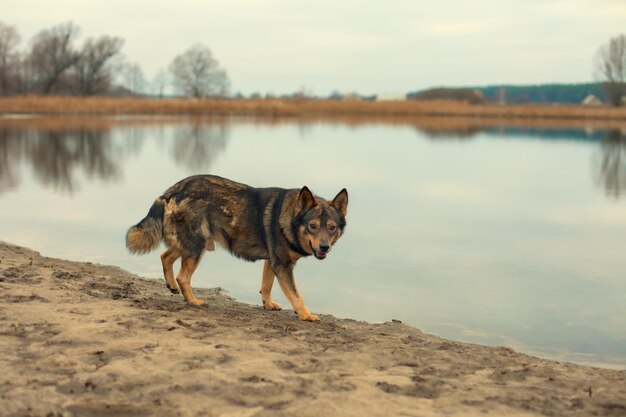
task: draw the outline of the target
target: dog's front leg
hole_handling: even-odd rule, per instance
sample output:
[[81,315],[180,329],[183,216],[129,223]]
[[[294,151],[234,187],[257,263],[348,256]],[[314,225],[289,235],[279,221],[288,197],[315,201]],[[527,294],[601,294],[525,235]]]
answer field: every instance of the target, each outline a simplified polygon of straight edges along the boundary
[[293,266],[288,267],[273,268],[275,272],[280,285],[285,295],[292,305],[300,320],[309,321],[318,321],[320,320],[318,316],[310,313],[304,302],[300,293],[296,285],[293,273]]

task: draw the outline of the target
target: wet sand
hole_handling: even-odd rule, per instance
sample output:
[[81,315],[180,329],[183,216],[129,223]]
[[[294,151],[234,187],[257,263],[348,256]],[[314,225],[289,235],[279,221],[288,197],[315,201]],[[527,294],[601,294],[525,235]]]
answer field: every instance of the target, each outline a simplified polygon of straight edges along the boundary
[[[626,372],[550,361],[523,355],[505,347],[489,347],[441,339],[400,323],[370,324],[321,314],[322,323],[299,322],[290,309],[272,313],[261,307],[238,302],[218,289],[197,289],[195,294],[208,302],[204,307],[186,306],[180,295],[171,295],[162,281],[146,280],[115,267],[47,258],[27,249],[0,242],[0,416],[274,416],[536,416],[626,416]],[[251,278],[250,286],[259,284]]]

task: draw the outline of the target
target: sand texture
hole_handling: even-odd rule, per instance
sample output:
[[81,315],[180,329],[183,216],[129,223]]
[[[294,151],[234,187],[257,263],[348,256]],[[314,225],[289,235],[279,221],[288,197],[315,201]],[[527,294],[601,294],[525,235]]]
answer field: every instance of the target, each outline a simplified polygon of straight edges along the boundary
[[[234,300],[219,290],[196,290],[196,295],[208,302],[204,307],[187,306],[180,295],[171,295],[162,281],[143,279],[115,267],[46,258],[33,251],[0,242],[0,415],[5,416],[326,416],[591,416],[626,416],[626,371],[601,369],[544,360],[520,354],[505,347],[488,347],[445,340],[400,323],[371,324],[321,315],[322,323],[300,322],[290,310],[274,312]],[[253,276],[249,285],[261,285]]]

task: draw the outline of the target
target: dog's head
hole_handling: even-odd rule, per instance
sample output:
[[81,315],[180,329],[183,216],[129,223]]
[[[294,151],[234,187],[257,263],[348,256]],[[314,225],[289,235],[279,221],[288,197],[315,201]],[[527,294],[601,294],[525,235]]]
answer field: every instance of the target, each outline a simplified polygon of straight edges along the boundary
[[331,202],[313,195],[305,185],[300,191],[295,205],[296,215],[294,219],[294,225],[297,231],[296,236],[301,247],[307,252],[314,255],[319,260],[324,259],[333,245],[343,233],[345,229],[348,200],[348,194],[345,188],[340,191]]

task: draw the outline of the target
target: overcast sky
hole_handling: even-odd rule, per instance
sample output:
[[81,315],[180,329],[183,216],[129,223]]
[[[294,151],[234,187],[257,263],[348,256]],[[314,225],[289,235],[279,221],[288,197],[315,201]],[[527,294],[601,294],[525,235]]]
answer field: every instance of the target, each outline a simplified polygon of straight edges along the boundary
[[0,0],[0,21],[17,27],[22,37],[22,49],[38,31],[71,20],[80,27],[82,38],[107,34],[125,38],[123,51],[128,60],[140,64],[149,80],[161,68],[167,68],[172,58],[196,42],[206,43],[229,74],[233,91],[287,93],[305,88],[317,94],[327,94],[334,90],[367,93],[402,93],[438,85],[463,86],[508,83],[585,82],[593,79],[592,62],[598,47],[612,36],[626,32],[626,0],[446,0],[432,1],[410,0],[305,0],[105,0]]

